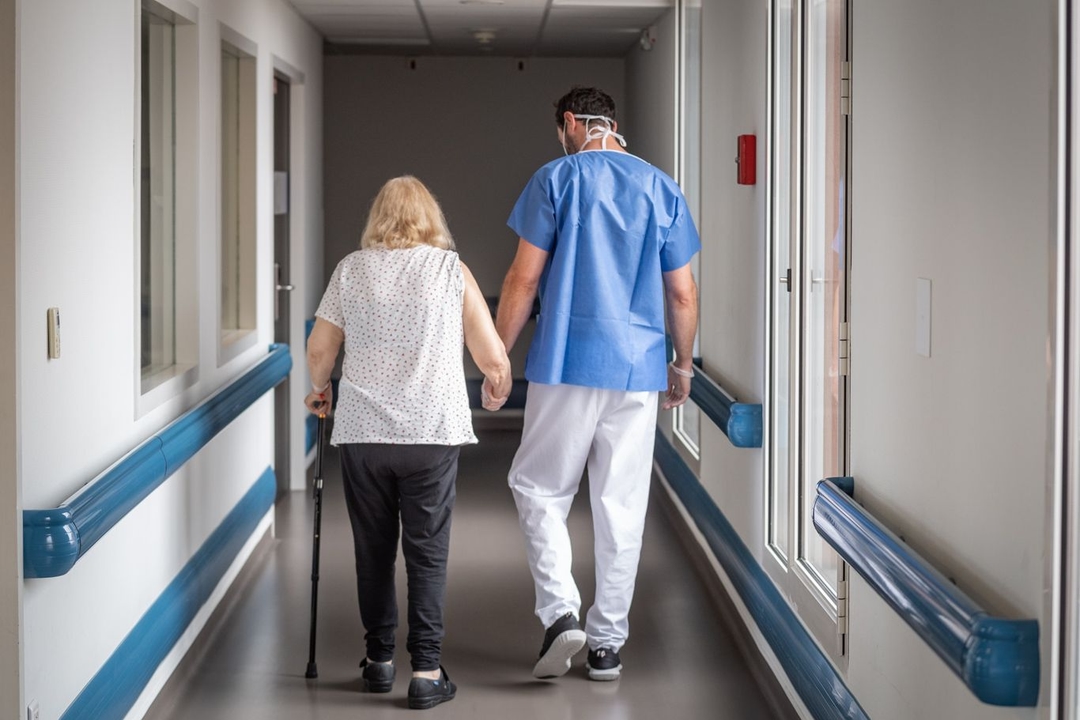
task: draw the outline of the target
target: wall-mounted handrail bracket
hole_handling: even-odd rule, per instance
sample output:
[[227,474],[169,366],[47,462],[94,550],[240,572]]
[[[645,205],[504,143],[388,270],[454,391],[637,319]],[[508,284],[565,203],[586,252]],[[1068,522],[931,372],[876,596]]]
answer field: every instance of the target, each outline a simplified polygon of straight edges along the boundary
[[762,405],[756,404],[740,403],[705,372],[699,364],[694,365],[695,376],[691,386],[690,398],[725,434],[736,448],[760,448],[762,444]]

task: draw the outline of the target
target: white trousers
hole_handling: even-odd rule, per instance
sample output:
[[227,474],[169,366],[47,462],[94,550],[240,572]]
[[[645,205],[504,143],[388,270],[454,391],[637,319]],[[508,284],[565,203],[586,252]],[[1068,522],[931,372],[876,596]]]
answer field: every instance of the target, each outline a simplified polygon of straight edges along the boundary
[[568,611],[580,618],[581,598],[571,572],[572,550],[566,520],[585,468],[588,472],[595,541],[596,593],[594,603],[587,615],[585,628],[590,648],[609,647],[618,651],[628,638],[628,617],[637,573],[650,486],[658,404],[657,392],[626,392],[567,385],[546,385],[531,383],[527,395],[522,442],[515,457],[508,478],[517,505],[536,591],[536,614],[546,628]]

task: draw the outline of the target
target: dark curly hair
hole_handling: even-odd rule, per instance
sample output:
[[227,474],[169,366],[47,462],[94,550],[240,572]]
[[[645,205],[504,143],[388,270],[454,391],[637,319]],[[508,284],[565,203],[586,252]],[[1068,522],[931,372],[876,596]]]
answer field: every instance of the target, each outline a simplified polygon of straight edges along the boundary
[[574,114],[605,116],[614,121],[616,117],[616,109],[614,101],[609,95],[598,88],[575,86],[555,103],[556,110],[555,117],[557,127],[562,128],[564,123],[563,114],[568,111]]

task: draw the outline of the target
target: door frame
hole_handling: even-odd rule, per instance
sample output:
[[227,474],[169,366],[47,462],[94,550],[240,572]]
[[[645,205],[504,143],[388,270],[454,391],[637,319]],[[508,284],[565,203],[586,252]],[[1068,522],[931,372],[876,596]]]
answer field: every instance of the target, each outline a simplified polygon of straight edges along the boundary
[[19,124],[19,99],[17,77],[19,46],[18,20],[21,0],[0,0],[0,286],[4,295],[0,305],[0,375],[0,401],[9,411],[0,418],[0,567],[0,699],[0,717],[21,717],[25,714],[22,627],[22,524],[19,368],[19,276]]
[[1059,720],[1080,720],[1080,647],[1078,627],[1080,620],[1080,574],[1076,565],[1080,557],[1080,472],[1076,450],[1080,441],[1080,367],[1076,367],[1080,349],[1080,286],[1076,281],[1080,267],[1074,251],[1078,204],[1073,201],[1080,163],[1074,143],[1080,121],[1073,109],[1080,60],[1073,49],[1071,38],[1079,28],[1071,0],[1060,0],[1056,3],[1055,124],[1053,136],[1055,231],[1051,239],[1049,336],[1050,382],[1047,502],[1049,520],[1046,533],[1049,560],[1046,574],[1049,591],[1045,616],[1049,618],[1050,670],[1041,690],[1049,695],[1050,717]]
[[[304,238],[310,215],[321,210],[310,206],[304,190],[315,179],[306,177],[308,154],[304,139],[309,135],[305,114],[309,90],[306,84],[306,73],[284,59],[273,53],[269,81],[271,102],[274,77],[280,76],[290,84],[289,131],[290,158],[289,241],[290,275],[288,279],[295,287],[289,307],[289,340],[293,365],[288,382],[289,418],[289,467],[285,478],[277,468],[279,488],[297,491],[307,488],[306,472],[314,458],[314,453],[306,454],[305,429],[306,411],[303,404],[308,382],[304,325],[307,307],[315,308],[321,289],[308,287],[304,279],[321,276],[322,252],[321,243],[312,251],[304,248],[305,242],[314,242],[317,238]],[[266,264],[269,286],[274,285],[274,240],[270,238],[270,261]],[[272,131],[269,138],[269,192],[272,196],[274,144]],[[268,220],[272,236],[274,222],[273,203],[268,201]],[[268,312],[273,328],[273,310],[271,305]],[[266,297],[272,304],[273,296],[267,293]],[[273,112],[271,108],[271,127],[273,127]],[[319,271],[313,273],[312,262]]]

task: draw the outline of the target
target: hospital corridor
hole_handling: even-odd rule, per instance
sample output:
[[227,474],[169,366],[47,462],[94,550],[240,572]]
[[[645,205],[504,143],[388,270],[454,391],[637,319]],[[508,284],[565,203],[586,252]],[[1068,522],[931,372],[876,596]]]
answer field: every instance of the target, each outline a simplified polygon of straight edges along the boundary
[[[632,718],[669,714],[675,717],[777,717],[738,653],[735,640],[715,614],[714,606],[663,509],[651,515],[640,577],[643,590],[634,607],[634,644],[641,648],[630,661],[651,669],[625,688],[587,681],[581,662],[558,683],[537,681],[529,673],[536,649],[530,581],[511,496],[505,491],[505,477],[520,433],[497,427],[480,433],[481,443],[462,458],[454,523],[447,612],[448,635],[444,648],[448,672],[460,687],[458,698],[438,710],[446,717],[563,717]],[[340,503],[329,500],[324,539],[326,543],[320,593],[324,596],[317,647],[319,679],[313,683],[302,678],[308,649],[309,586],[291,582],[310,570],[311,508],[310,497],[293,493],[284,509],[279,504],[275,547],[255,562],[237,604],[222,614],[215,639],[182,666],[145,717],[390,718],[404,711],[405,687],[384,695],[363,692],[358,672],[357,640],[364,634],[357,617],[348,520]],[[578,548],[591,548],[592,536],[585,497],[570,522]],[[584,551],[574,562],[584,595],[591,595],[592,564]],[[329,495],[341,493],[337,482],[330,482]],[[330,461],[327,477],[338,474]],[[709,643],[695,642],[705,632]],[[406,590],[399,577],[399,594]]]
[[497,720],[1080,720],[1080,6],[1065,0],[0,0],[0,407],[0,720],[385,720],[406,716]]

